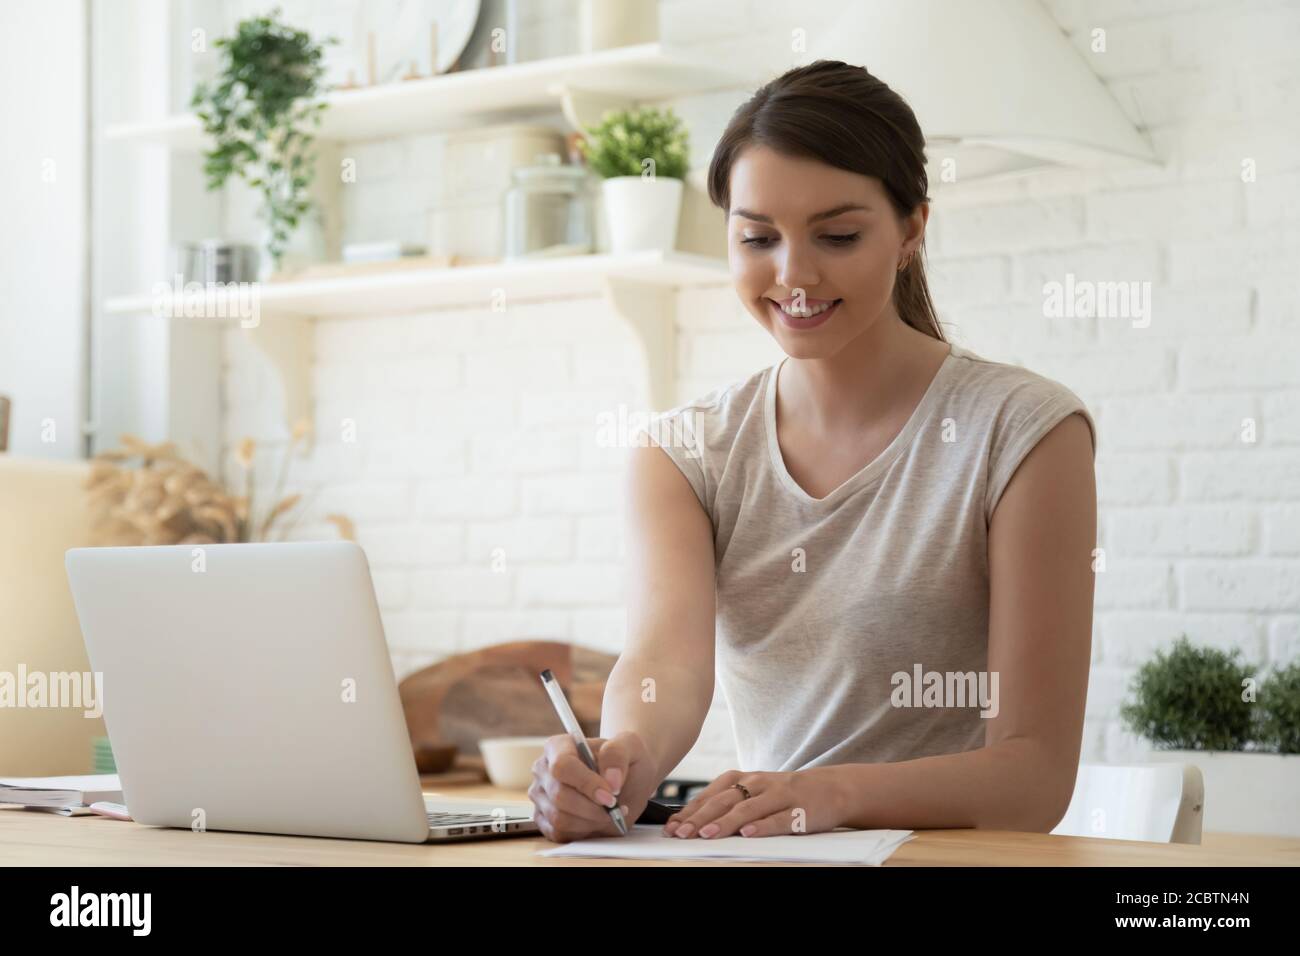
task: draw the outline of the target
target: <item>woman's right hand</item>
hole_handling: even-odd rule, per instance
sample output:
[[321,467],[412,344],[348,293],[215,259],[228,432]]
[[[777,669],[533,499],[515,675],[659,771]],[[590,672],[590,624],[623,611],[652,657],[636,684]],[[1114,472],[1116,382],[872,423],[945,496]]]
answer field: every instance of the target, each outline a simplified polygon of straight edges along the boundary
[[548,738],[542,755],[532,766],[534,780],[527,793],[536,808],[534,817],[544,835],[554,842],[567,842],[593,836],[619,836],[619,831],[606,809],[617,801],[629,830],[645,808],[660,783],[655,764],[642,738],[629,730],[610,738],[587,738],[587,744],[596,760],[599,774],[588,768],[579,755],[575,742],[569,734],[559,734]]

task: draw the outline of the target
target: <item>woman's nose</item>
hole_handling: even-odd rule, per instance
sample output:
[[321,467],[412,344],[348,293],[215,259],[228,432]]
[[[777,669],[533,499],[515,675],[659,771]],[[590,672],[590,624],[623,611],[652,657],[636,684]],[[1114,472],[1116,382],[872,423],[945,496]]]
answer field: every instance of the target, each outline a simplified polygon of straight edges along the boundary
[[790,290],[815,288],[820,280],[811,252],[797,246],[792,242],[788,242],[778,258],[776,283]]

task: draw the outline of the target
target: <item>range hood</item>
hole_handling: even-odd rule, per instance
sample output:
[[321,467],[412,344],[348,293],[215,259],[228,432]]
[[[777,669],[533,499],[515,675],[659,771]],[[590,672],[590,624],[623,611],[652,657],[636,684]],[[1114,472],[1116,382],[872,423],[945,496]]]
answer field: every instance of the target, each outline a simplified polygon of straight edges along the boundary
[[1092,69],[1038,0],[851,0],[818,43],[809,36],[807,61],[823,58],[861,64],[903,96],[915,112],[925,134],[931,182],[939,182],[944,159],[953,158],[957,180],[999,177],[1052,167],[1112,168],[1159,163],[1148,142],[1139,132]]

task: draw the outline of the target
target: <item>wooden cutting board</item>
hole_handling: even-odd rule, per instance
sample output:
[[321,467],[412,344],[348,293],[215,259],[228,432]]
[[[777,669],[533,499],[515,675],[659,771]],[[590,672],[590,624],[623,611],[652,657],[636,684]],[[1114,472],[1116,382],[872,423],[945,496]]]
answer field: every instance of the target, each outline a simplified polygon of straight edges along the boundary
[[585,734],[598,737],[604,688],[617,657],[562,642],[522,641],[496,645],[450,658],[408,676],[398,687],[418,766],[422,773],[440,773],[466,766],[455,759],[480,759],[478,741],[485,737],[512,736],[551,736],[564,731],[538,676],[549,667],[561,685]]
[[439,773],[420,773],[421,786],[427,790],[443,786],[462,784],[475,784],[489,781],[482,757],[458,755],[449,769]]

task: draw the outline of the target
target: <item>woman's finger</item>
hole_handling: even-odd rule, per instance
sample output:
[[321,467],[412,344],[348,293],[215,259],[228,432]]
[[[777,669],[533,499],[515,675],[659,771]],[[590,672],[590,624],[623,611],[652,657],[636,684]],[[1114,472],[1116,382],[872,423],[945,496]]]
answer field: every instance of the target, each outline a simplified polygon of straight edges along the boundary
[[[556,807],[543,789],[533,800],[539,809],[535,817],[545,836],[553,842],[565,842],[588,835],[593,829],[591,822]],[[607,819],[611,827],[617,832],[611,820]]]
[[729,812],[737,805],[746,800],[742,791],[729,787],[708,800],[694,813],[684,818],[673,832],[674,837],[688,838],[697,835],[699,830]]
[[740,801],[710,822],[701,821],[697,826],[696,832],[701,839],[716,839],[734,835],[745,825],[785,811],[789,802],[788,797],[778,790],[772,790]]
[[[577,753],[576,748],[569,749],[557,748],[558,753],[550,762],[550,778],[559,784],[570,787],[582,793],[594,804],[605,806],[613,806],[616,798],[610,789],[610,785],[604,777],[589,768]],[[548,791],[554,800],[558,792],[555,787],[549,787]]]
[[613,824],[608,812],[581,792],[566,785],[561,784],[547,791],[547,797],[556,809],[598,826],[606,822]]
[[730,788],[732,784],[738,781],[741,775],[740,771],[730,770],[718,777],[680,809],[670,816],[666,822],[665,829],[675,828],[701,808],[712,797]]
[[535,783],[528,791],[528,795],[535,808],[533,818],[545,837],[553,842],[557,842],[550,819],[553,812],[553,808],[543,789]]
[[794,832],[791,821],[793,810],[787,807],[759,819],[751,820],[740,827],[737,835],[748,838],[754,838],[772,836],[790,835]]

